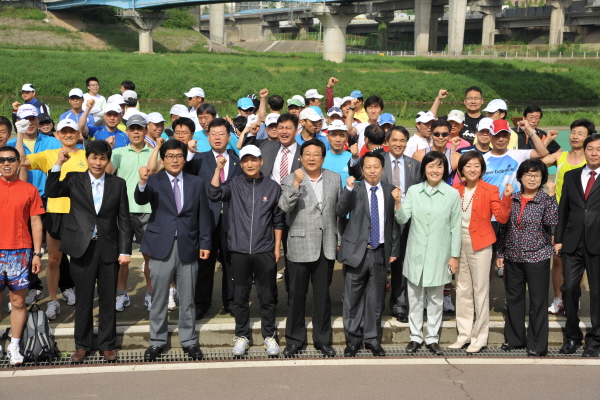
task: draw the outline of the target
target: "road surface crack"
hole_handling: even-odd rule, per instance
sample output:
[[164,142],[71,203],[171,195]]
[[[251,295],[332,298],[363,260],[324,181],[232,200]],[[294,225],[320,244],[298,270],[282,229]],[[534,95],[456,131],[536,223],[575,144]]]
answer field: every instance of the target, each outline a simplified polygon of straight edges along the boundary
[[468,392],[464,386],[464,381],[457,380],[451,377],[451,373],[455,370],[459,372],[459,375],[465,374],[463,373],[465,372],[453,364],[447,359],[449,358],[444,358],[444,359],[451,368],[450,367],[447,371],[446,369],[445,372],[449,380],[457,387],[462,390],[465,395],[467,399],[472,399],[471,395]]

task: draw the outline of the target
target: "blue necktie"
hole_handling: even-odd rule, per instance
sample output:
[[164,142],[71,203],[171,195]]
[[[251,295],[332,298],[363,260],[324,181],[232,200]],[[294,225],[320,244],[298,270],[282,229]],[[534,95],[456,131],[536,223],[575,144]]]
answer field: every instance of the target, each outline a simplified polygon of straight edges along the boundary
[[371,226],[369,243],[373,248],[377,248],[380,244],[380,234],[379,219],[378,200],[376,194],[378,187],[376,186],[370,188],[371,192],[371,205],[370,209],[371,217]]

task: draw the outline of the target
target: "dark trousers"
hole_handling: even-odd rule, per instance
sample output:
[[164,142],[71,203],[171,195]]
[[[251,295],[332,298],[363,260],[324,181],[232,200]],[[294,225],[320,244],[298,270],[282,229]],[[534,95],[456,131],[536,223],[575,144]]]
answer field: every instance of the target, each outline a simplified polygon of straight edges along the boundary
[[271,252],[252,254],[245,254],[232,252],[231,256],[234,284],[234,313],[236,325],[235,330],[235,335],[239,337],[245,337],[251,340],[249,299],[253,278],[257,287],[257,293],[260,305],[261,325],[261,331],[264,338],[275,336],[275,301],[273,293],[276,277],[276,267],[274,254]]
[[61,291],[61,292],[74,287],[75,286],[74,279],[72,276],[72,272],[70,263],[69,259],[65,253],[62,254],[61,262],[59,267],[60,271],[60,275],[58,285]]
[[312,282],[313,292],[313,311],[312,315],[313,333],[313,343],[316,348],[331,344],[331,303],[329,287],[333,277],[334,260],[327,260],[322,251],[319,259],[313,262],[299,263],[289,261],[288,268],[289,284],[288,307],[286,327],[286,343],[302,347],[306,340],[305,305],[309,282]]
[[222,226],[222,219],[221,217],[215,229],[212,233],[212,247],[210,255],[207,260],[199,260],[199,268],[195,294],[195,302],[196,310],[207,310],[211,307],[214,282],[215,265],[219,254],[222,267],[222,300],[223,306],[227,311],[233,310],[234,292],[234,287],[232,275],[231,258],[227,248],[227,235],[226,231]]
[[[346,265],[346,270],[343,303],[343,321],[347,342],[356,347],[360,346],[364,337],[364,342],[373,345],[378,344],[381,330],[381,321],[385,292],[386,275],[384,257],[384,248],[382,246],[375,250],[366,250],[364,258],[358,266],[354,267]],[[364,315],[364,329],[361,329],[361,323]]]
[[578,314],[579,300],[581,296],[581,291],[580,284],[585,270],[587,274],[590,296],[590,318],[592,327],[585,336],[585,341],[587,346],[596,349],[600,348],[600,256],[591,254],[586,250],[584,236],[582,235],[575,253],[562,253],[563,267],[563,283],[561,288],[566,317],[566,339],[580,342],[583,338],[583,334],[579,326],[580,319]]
[[[528,350],[544,355],[548,353],[548,337],[549,331],[547,305],[550,270],[550,259],[534,263],[522,263],[512,262],[505,259],[505,289],[507,305],[507,317],[505,323],[504,335],[506,343],[517,347],[526,346]],[[529,324],[526,335],[525,324],[526,300],[526,285],[529,291],[530,306],[529,317]]]
[[96,283],[98,287],[99,311],[98,334],[98,349],[102,351],[113,350],[115,346],[116,332],[116,317],[115,302],[119,267],[119,263],[107,263],[103,261],[97,247],[97,241],[92,240],[83,256],[79,258],[71,258],[71,273],[75,282],[75,292],[77,300],[75,308],[75,325],[74,334],[76,349],[91,350],[93,337],[93,306]]
[[403,273],[403,263],[405,256],[406,248],[410,226],[410,221],[406,224],[401,226],[402,230],[400,240],[400,253],[397,258],[397,260],[390,264],[391,274],[391,289],[389,305],[391,310],[394,315],[402,313],[407,314],[408,312],[408,304],[406,292],[407,284],[407,280]]

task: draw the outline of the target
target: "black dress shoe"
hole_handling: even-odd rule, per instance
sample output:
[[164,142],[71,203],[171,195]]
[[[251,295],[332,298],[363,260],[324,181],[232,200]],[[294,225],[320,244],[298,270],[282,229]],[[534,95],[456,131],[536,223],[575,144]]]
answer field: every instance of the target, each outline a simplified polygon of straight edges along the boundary
[[194,344],[183,348],[184,353],[187,353],[189,357],[193,359],[194,360],[202,360],[203,358],[203,354],[198,344]]
[[398,313],[394,315],[397,320],[402,323],[408,323],[408,314],[406,313]]
[[507,351],[510,351],[519,349],[523,349],[526,347],[524,346],[515,346],[508,343],[505,343],[501,345],[501,350],[509,352]]
[[439,345],[438,343],[430,343],[432,344],[427,344],[426,347],[428,349],[436,355],[443,355],[443,350]]
[[373,355],[374,356],[379,357],[383,357],[386,355],[385,350],[381,347],[380,343],[370,344],[365,343],[365,348],[371,351]]
[[527,353],[528,357],[542,357],[546,356],[547,353],[539,353],[535,351],[531,350],[527,350]]
[[579,342],[572,340],[567,340],[563,345],[558,353],[563,354],[572,354],[576,352],[579,347],[581,347],[581,342]]
[[595,348],[587,347],[584,351],[582,355],[582,357],[598,357],[600,353],[599,349]]
[[317,347],[316,349],[321,352],[324,356],[329,357],[334,357],[336,354],[336,352],[334,348],[330,345],[323,345],[325,346]]
[[414,341],[411,341],[406,347],[406,352],[410,353],[414,353],[419,349],[421,348],[422,344]]
[[195,320],[201,320],[205,315],[207,311],[208,310],[203,310],[197,309],[199,310],[196,310]]
[[232,317],[234,317],[234,313],[233,308],[226,308],[225,311],[227,313]]
[[283,355],[286,357],[291,357],[297,354],[300,349],[300,347],[296,345],[290,344],[289,344],[284,348],[283,353]]
[[155,361],[158,356],[159,355],[160,355],[164,348],[156,346],[151,346],[145,351],[144,356],[144,361]]
[[359,348],[357,345],[356,347],[350,344],[348,344],[345,349],[344,352],[344,357],[355,357],[359,350]]

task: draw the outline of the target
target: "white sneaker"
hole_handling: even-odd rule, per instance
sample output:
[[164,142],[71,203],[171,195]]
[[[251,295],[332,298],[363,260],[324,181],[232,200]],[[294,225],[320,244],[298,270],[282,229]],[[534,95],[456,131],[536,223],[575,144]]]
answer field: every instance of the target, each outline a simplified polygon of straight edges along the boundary
[[498,268],[497,272],[497,276],[499,277],[503,277],[504,273],[504,267],[500,268]]
[[69,288],[62,292],[63,300],[64,301],[66,301],[69,306],[74,306],[76,302],[76,299],[75,294],[72,288]]
[[276,275],[276,279],[278,280],[283,279],[284,275],[281,273],[277,273]]
[[53,320],[56,319],[57,315],[60,314],[60,303],[57,301],[50,300],[48,304],[46,313],[49,320]]
[[266,337],[264,341],[264,347],[268,356],[278,356],[279,354],[279,346],[274,338],[275,337]]
[[548,308],[548,313],[556,315],[563,311],[564,311],[564,307],[562,299],[558,297],[555,297],[552,303]]
[[130,299],[128,295],[129,294],[122,294],[117,297],[116,304],[116,312],[120,312],[124,311],[125,308],[130,306]]
[[146,306],[148,311],[150,311],[152,302],[151,294],[147,293],[145,296],[144,306]]
[[7,350],[7,357],[8,357],[10,361],[10,365],[18,365],[23,363],[24,357],[21,355],[20,350],[18,345],[12,343],[8,345]]
[[245,337],[234,337],[234,341],[233,354],[235,356],[243,356],[249,348],[250,347],[249,342],[249,340]]
[[170,288],[168,303],[168,310],[172,311],[177,309],[177,307],[175,299],[177,294],[177,290],[173,287],[174,288]]
[[30,306],[34,304],[43,297],[43,292],[40,290],[36,289],[30,289],[26,297],[26,306]]
[[452,302],[451,297],[450,295],[446,295],[445,297],[444,295],[443,306],[443,311],[446,312],[455,312],[455,307],[453,303]]

